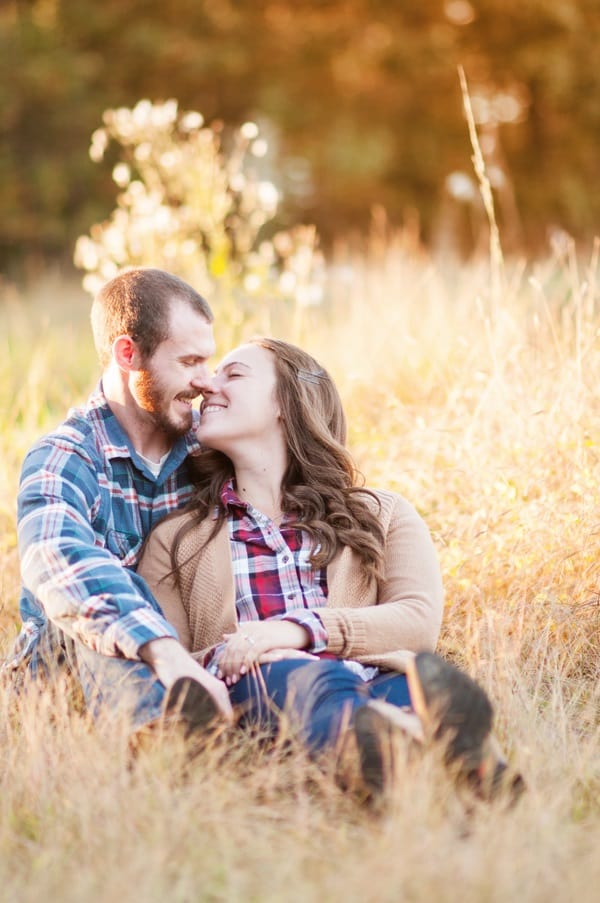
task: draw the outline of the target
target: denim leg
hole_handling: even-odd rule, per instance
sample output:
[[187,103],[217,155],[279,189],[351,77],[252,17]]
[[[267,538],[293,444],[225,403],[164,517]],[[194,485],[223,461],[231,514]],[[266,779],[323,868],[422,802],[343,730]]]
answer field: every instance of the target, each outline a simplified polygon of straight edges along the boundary
[[340,661],[330,660],[309,663],[304,670],[294,674],[289,682],[290,704],[293,712],[298,714],[301,735],[310,752],[317,753],[328,747],[335,745],[343,728],[349,724],[355,711],[368,703],[368,690],[364,681]]
[[298,669],[306,666],[306,660],[290,659],[263,665],[243,677],[229,689],[230,700],[241,712],[240,725],[253,725],[275,736],[278,729],[280,715],[286,704],[289,677]]
[[248,675],[231,689],[230,696],[233,703],[244,707],[244,722],[257,724],[276,733],[279,714],[284,708],[300,738],[313,756],[327,747],[334,746],[344,725],[348,723],[354,711],[368,702],[368,689],[364,682],[341,662],[333,660],[305,661],[292,659],[261,666],[256,674]]
[[368,693],[371,698],[385,701],[399,707],[412,707],[406,675],[404,674],[392,672],[385,672],[367,683]]
[[154,720],[161,714],[165,688],[157,679],[153,670],[146,663],[119,658],[114,658],[99,654],[78,642],[73,642],[77,671],[88,709],[95,719],[110,712],[127,717],[131,722],[133,728],[137,729]]

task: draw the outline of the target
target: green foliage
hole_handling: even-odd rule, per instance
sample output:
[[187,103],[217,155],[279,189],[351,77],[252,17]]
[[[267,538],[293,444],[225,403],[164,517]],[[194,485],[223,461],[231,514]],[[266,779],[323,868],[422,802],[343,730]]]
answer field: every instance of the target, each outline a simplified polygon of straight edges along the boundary
[[274,219],[280,196],[274,184],[265,175],[268,144],[252,121],[228,132],[221,126],[206,127],[201,113],[193,111],[180,113],[174,99],[158,105],[142,99],[133,109],[123,108],[104,112],[104,126],[93,132],[90,153],[93,160],[100,163],[112,143],[117,146],[117,159],[112,172],[115,183],[121,188],[114,211],[104,223],[93,226],[89,235],[79,237],[75,251],[75,263],[87,271],[83,286],[93,293],[125,265],[154,265],[176,273],[207,295],[218,309],[221,326],[226,315],[232,325],[264,324],[270,303],[318,304],[322,297],[316,274],[321,264],[314,229],[302,228],[268,237],[264,227]]
[[0,267],[23,253],[55,254],[67,250],[78,234],[111,210],[112,191],[106,170],[91,167],[84,148],[104,109],[134,105],[141,96],[161,102],[175,96],[184,109],[202,109],[208,123],[219,120],[238,125],[251,118],[269,123],[281,152],[280,184],[286,201],[277,213],[281,228],[298,221],[314,221],[325,240],[369,221],[371,206],[381,203],[396,223],[416,209],[425,238],[473,247],[481,230],[477,194],[454,196],[449,176],[471,174],[469,139],[462,114],[457,65],[465,69],[494,182],[505,245],[546,245],[548,225],[558,226],[581,239],[598,227],[600,197],[588,190],[597,176],[597,136],[600,125],[600,70],[596,64],[600,24],[597,0],[477,0],[429,0],[425,3],[346,0],[257,3],[253,0],[102,0],[8,0],[0,6]]

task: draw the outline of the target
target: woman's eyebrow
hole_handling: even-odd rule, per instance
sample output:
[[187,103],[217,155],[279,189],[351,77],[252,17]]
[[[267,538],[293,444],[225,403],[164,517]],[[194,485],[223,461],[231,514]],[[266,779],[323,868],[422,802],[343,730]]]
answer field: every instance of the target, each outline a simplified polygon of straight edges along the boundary
[[215,369],[215,374],[217,374],[221,371],[227,371],[233,367],[240,366],[248,370],[252,370],[250,366],[242,361],[231,361],[224,365],[220,366]]

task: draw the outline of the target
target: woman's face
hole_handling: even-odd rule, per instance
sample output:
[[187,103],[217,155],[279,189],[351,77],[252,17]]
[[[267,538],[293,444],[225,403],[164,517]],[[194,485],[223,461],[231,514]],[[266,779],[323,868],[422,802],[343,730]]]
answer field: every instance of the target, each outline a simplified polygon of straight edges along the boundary
[[276,396],[276,377],[274,360],[271,352],[257,345],[247,344],[236,348],[224,358],[216,370],[209,389],[203,392],[204,398],[200,408],[201,417],[197,435],[203,446],[221,451],[230,456],[248,445],[271,441],[275,435],[281,435],[280,411]]

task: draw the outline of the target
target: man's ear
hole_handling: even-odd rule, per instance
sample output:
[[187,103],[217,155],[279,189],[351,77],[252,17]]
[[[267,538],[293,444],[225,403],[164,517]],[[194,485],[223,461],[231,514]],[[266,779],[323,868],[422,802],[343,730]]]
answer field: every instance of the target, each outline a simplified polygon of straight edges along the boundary
[[121,335],[116,338],[113,343],[112,350],[113,358],[120,369],[128,372],[139,369],[141,362],[141,356],[136,342],[129,335]]

